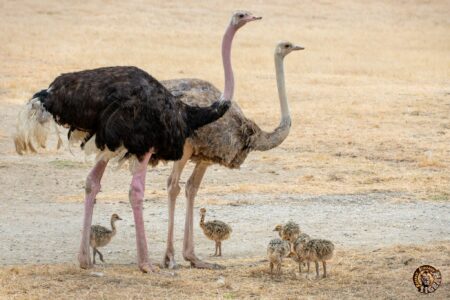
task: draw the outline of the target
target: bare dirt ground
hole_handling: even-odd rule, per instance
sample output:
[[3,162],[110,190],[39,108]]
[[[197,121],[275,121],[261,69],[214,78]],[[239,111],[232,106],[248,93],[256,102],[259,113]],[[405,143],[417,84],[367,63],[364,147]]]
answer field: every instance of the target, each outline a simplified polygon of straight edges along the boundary
[[[423,264],[430,264],[442,270],[444,281],[433,297],[450,299],[450,145],[450,35],[450,1],[367,2],[363,1],[273,1],[267,2],[229,1],[225,4],[212,1],[196,1],[188,5],[180,1],[126,1],[92,1],[86,4],[51,1],[0,1],[0,8],[0,261],[0,298],[180,298],[361,298],[418,298],[411,279],[414,269]],[[237,86],[235,98],[246,114],[267,130],[276,126],[279,119],[272,51],[277,40],[286,39],[304,46],[306,50],[286,57],[286,84],[294,125],[287,140],[278,148],[268,152],[252,153],[240,170],[230,170],[217,166],[209,168],[197,198],[196,208],[208,208],[207,219],[218,218],[232,225],[234,234],[224,245],[224,258],[209,258],[215,247],[196,227],[196,249],[200,257],[228,266],[224,271],[191,270],[181,257],[185,202],[181,192],[177,205],[175,237],[177,260],[182,266],[175,277],[140,274],[135,266],[135,246],[132,214],[127,198],[130,176],[127,171],[107,170],[95,210],[94,223],[107,224],[111,214],[117,212],[124,220],[118,224],[118,234],[104,250],[106,265],[95,268],[103,277],[78,269],[76,262],[83,208],[84,179],[91,165],[78,150],[42,151],[39,155],[19,156],[15,154],[11,137],[19,107],[36,91],[46,87],[59,73],[111,65],[137,65],[160,79],[196,77],[209,80],[221,89],[223,85],[219,43],[231,12],[241,7],[264,17],[262,21],[248,25],[237,34],[232,52]],[[303,230],[313,236],[333,240],[337,248],[328,279],[318,280],[296,273],[294,263],[286,259],[283,277],[271,279],[264,257],[266,244],[274,235],[271,228],[290,219],[297,221]],[[158,264],[162,259],[167,231],[166,181],[171,164],[148,171],[145,212],[151,259]],[[183,176],[185,182],[191,169],[189,165]]]

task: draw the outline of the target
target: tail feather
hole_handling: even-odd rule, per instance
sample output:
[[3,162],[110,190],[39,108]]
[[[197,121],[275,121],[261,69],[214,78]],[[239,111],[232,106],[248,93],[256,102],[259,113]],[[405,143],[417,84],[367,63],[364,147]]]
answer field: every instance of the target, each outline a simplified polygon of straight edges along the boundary
[[228,100],[224,101],[218,101],[214,102],[210,107],[187,106],[187,124],[191,130],[195,130],[210,123],[215,121],[223,116],[227,112],[231,105],[231,102]]
[[[21,155],[31,152],[33,153],[37,152],[36,148],[46,148],[47,141],[52,125],[56,127],[56,125],[50,113],[46,111],[41,100],[47,95],[47,91],[42,91],[34,95],[34,96],[20,111],[18,115],[18,120],[16,126],[16,132],[13,137],[15,146],[16,152]],[[58,134],[58,141],[57,150],[62,146],[62,141]],[[57,133],[59,132],[56,128]]]

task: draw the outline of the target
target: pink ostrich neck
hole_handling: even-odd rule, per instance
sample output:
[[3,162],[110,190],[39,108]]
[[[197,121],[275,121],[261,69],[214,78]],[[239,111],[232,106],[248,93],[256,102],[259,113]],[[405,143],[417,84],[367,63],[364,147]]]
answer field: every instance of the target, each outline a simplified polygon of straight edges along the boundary
[[230,24],[227,29],[224,35],[222,43],[222,55],[224,71],[225,79],[225,85],[223,94],[222,99],[227,100],[232,100],[234,91],[234,77],[231,62],[231,48],[233,39],[236,32],[237,31],[234,26]]

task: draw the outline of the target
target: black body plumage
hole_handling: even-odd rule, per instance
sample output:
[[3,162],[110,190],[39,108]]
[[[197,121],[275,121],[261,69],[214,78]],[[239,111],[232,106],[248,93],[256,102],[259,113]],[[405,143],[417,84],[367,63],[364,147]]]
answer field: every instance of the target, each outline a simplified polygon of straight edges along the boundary
[[153,147],[152,163],[162,160],[177,160],[181,158],[185,141],[196,129],[221,117],[230,108],[230,101],[219,101],[208,107],[188,106],[175,97],[161,84],[145,71],[135,67],[107,67],[59,75],[50,85],[48,90],[43,90],[35,95],[58,124],[89,133],[88,137],[95,135],[95,142],[97,147],[103,151],[106,147],[112,151],[123,145],[128,151],[128,155],[135,155],[140,158]]

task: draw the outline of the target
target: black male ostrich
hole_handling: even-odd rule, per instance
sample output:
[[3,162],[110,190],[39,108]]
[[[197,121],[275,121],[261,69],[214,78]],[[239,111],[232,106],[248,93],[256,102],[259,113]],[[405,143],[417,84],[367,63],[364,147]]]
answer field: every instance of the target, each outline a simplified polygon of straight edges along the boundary
[[[182,158],[185,141],[196,129],[220,118],[228,109],[230,105],[229,99],[222,99],[207,107],[198,107],[185,104],[175,97],[155,79],[146,72],[135,67],[109,67],[64,74],[56,78],[47,90],[43,90],[34,95],[28,106],[28,115],[36,114],[38,119],[46,114],[51,114],[57,123],[69,128],[69,135],[82,136],[82,147],[94,145],[99,152],[96,163],[86,179],[85,212],[81,244],[78,258],[81,268],[88,268],[92,266],[89,251],[89,240],[95,196],[100,191],[100,182],[109,159],[113,157],[136,159],[132,172],[132,179],[129,195],[135,221],[137,247],[139,268],[145,273],[154,270],[149,260],[142,213],[142,206],[145,184],[145,177],[148,164],[156,165],[159,160],[177,160]],[[30,137],[36,133],[33,128],[28,128]]]

